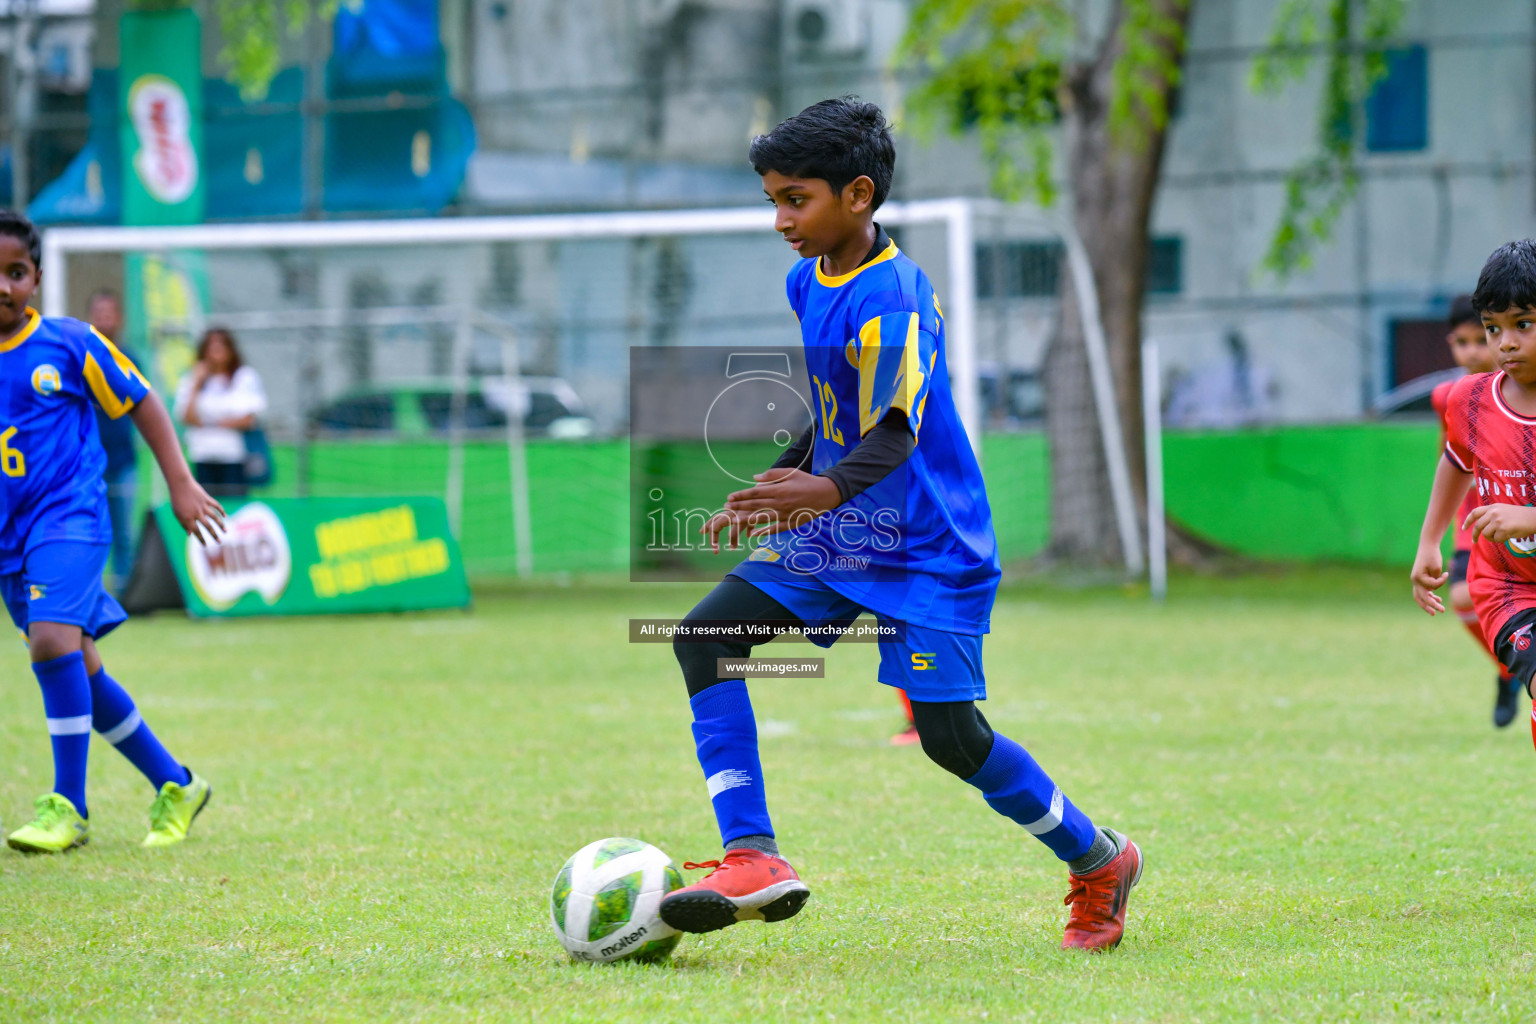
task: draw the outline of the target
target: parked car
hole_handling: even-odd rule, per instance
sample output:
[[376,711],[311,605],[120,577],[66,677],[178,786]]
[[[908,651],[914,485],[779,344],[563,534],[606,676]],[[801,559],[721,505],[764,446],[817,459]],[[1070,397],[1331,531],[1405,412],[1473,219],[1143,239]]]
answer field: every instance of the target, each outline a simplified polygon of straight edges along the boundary
[[[409,437],[447,434],[450,430],[456,384],[452,379],[383,382],[352,389],[327,402],[310,416],[311,427],[323,433],[350,434],[390,434]],[[511,414],[520,414],[526,436],[565,439],[587,437],[593,433],[593,422],[585,413],[584,404],[569,383],[558,377],[522,377],[512,380],[496,377],[473,378],[465,383],[461,428],[468,434],[505,431]]]

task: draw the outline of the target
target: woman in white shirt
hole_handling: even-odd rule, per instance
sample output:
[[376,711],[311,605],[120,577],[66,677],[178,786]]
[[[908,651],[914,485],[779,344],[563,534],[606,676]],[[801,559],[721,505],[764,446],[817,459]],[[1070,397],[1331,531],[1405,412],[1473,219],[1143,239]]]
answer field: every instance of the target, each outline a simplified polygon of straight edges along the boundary
[[244,497],[248,491],[245,470],[247,450],[244,432],[253,429],[266,409],[266,400],[259,375],[253,368],[244,364],[231,331],[216,326],[205,331],[197,350],[197,363],[179,383],[174,409],[175,418],[187,427],[184,440],[196,480],[215,496]]

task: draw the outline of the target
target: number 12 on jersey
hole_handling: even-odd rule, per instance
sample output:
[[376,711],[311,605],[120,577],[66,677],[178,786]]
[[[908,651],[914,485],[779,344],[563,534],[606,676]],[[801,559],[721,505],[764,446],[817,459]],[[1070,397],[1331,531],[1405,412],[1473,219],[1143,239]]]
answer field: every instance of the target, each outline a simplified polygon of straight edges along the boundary
[[844,444],[843,437],[835,424],[838,407],[836,397],[832,386],[813,375],[812,378],[820,407],[823,437],[840,445]]

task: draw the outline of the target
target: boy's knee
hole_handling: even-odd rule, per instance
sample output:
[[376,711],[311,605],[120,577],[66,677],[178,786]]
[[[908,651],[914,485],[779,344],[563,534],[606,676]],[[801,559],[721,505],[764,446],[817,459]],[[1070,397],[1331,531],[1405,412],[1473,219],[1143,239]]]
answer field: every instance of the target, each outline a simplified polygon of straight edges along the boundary
[[1451,587],[1449,596],[1452,609],[1458,612],[1472,611],[1474,607],[1470,594],[1469,586],[1464,583],[1457,583]]
[[50,661],[81,650],[82,633],[79,627],[56,623],[37,622],[29,625],[28,634],[28,645],[31,662],[36,663]]
[[914,724],[925,754],[939,766],[963,779],[970,779],[980,771],[991,751],[994,737],[990,727],[974,702],[920,702],[912,699],[911,705]]
[[704,641],[686,641],[674,638],[673,647],[674,654],[682,670],[690,698],[723,680],[718,671],[718,661],[722,658],[747,658],[751,650],[749,645],[708,640]]

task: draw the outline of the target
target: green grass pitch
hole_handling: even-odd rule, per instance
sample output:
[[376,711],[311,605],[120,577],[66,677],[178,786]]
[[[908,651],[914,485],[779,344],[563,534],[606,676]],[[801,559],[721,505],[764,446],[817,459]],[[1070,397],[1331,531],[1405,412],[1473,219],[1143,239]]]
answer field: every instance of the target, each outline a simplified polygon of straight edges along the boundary
[[[668,647],[626,643],[626,618],[683,614],[703,587],[599,585],[483,594],[472,614],[196,624],[166,616],[131,623],[102,646],[109,665],[171,748],[214,782],[216,795],[185,846],[165,852],[138,849],[151,793],[134,771],[98,739],[91,758],[93,844],[69,856],[31,858],[0,850],[0,1019],[24,1021],[897,1020],[1152,1021],[1529,1020],[1536,1016],[1531,742],[1524,717],[1504,733],[1490,727],[1491,670],[1452,619],[1428,620],[1412,606],[1404,573],[1323,570],[1230,581],[1178,580],[1165,608],[1127,590],[1005,589],[986,648],[992,724],[1023,742],[1088,814],[1137,838],[1149,858],[1121,949],[1098,957],[1060,952],[1065,871],[1044,848],[913,749],[886,745],[899,720],[892,692],[873,682],[873,646],[829,651],[828,679],[754,683],[769,795],[783,846],[814,891],[799,918],[685,939],[668,966],[570,964],[547,925],[547,889],[565,858],[592,838],[631,834],[659,845],[678,861],[718,856],[715,828],[690,741],[686,700]],[[18,645],[2,671],[9,697],[0,706],[0,818],[13,829],[52,781],[39,697]]]

